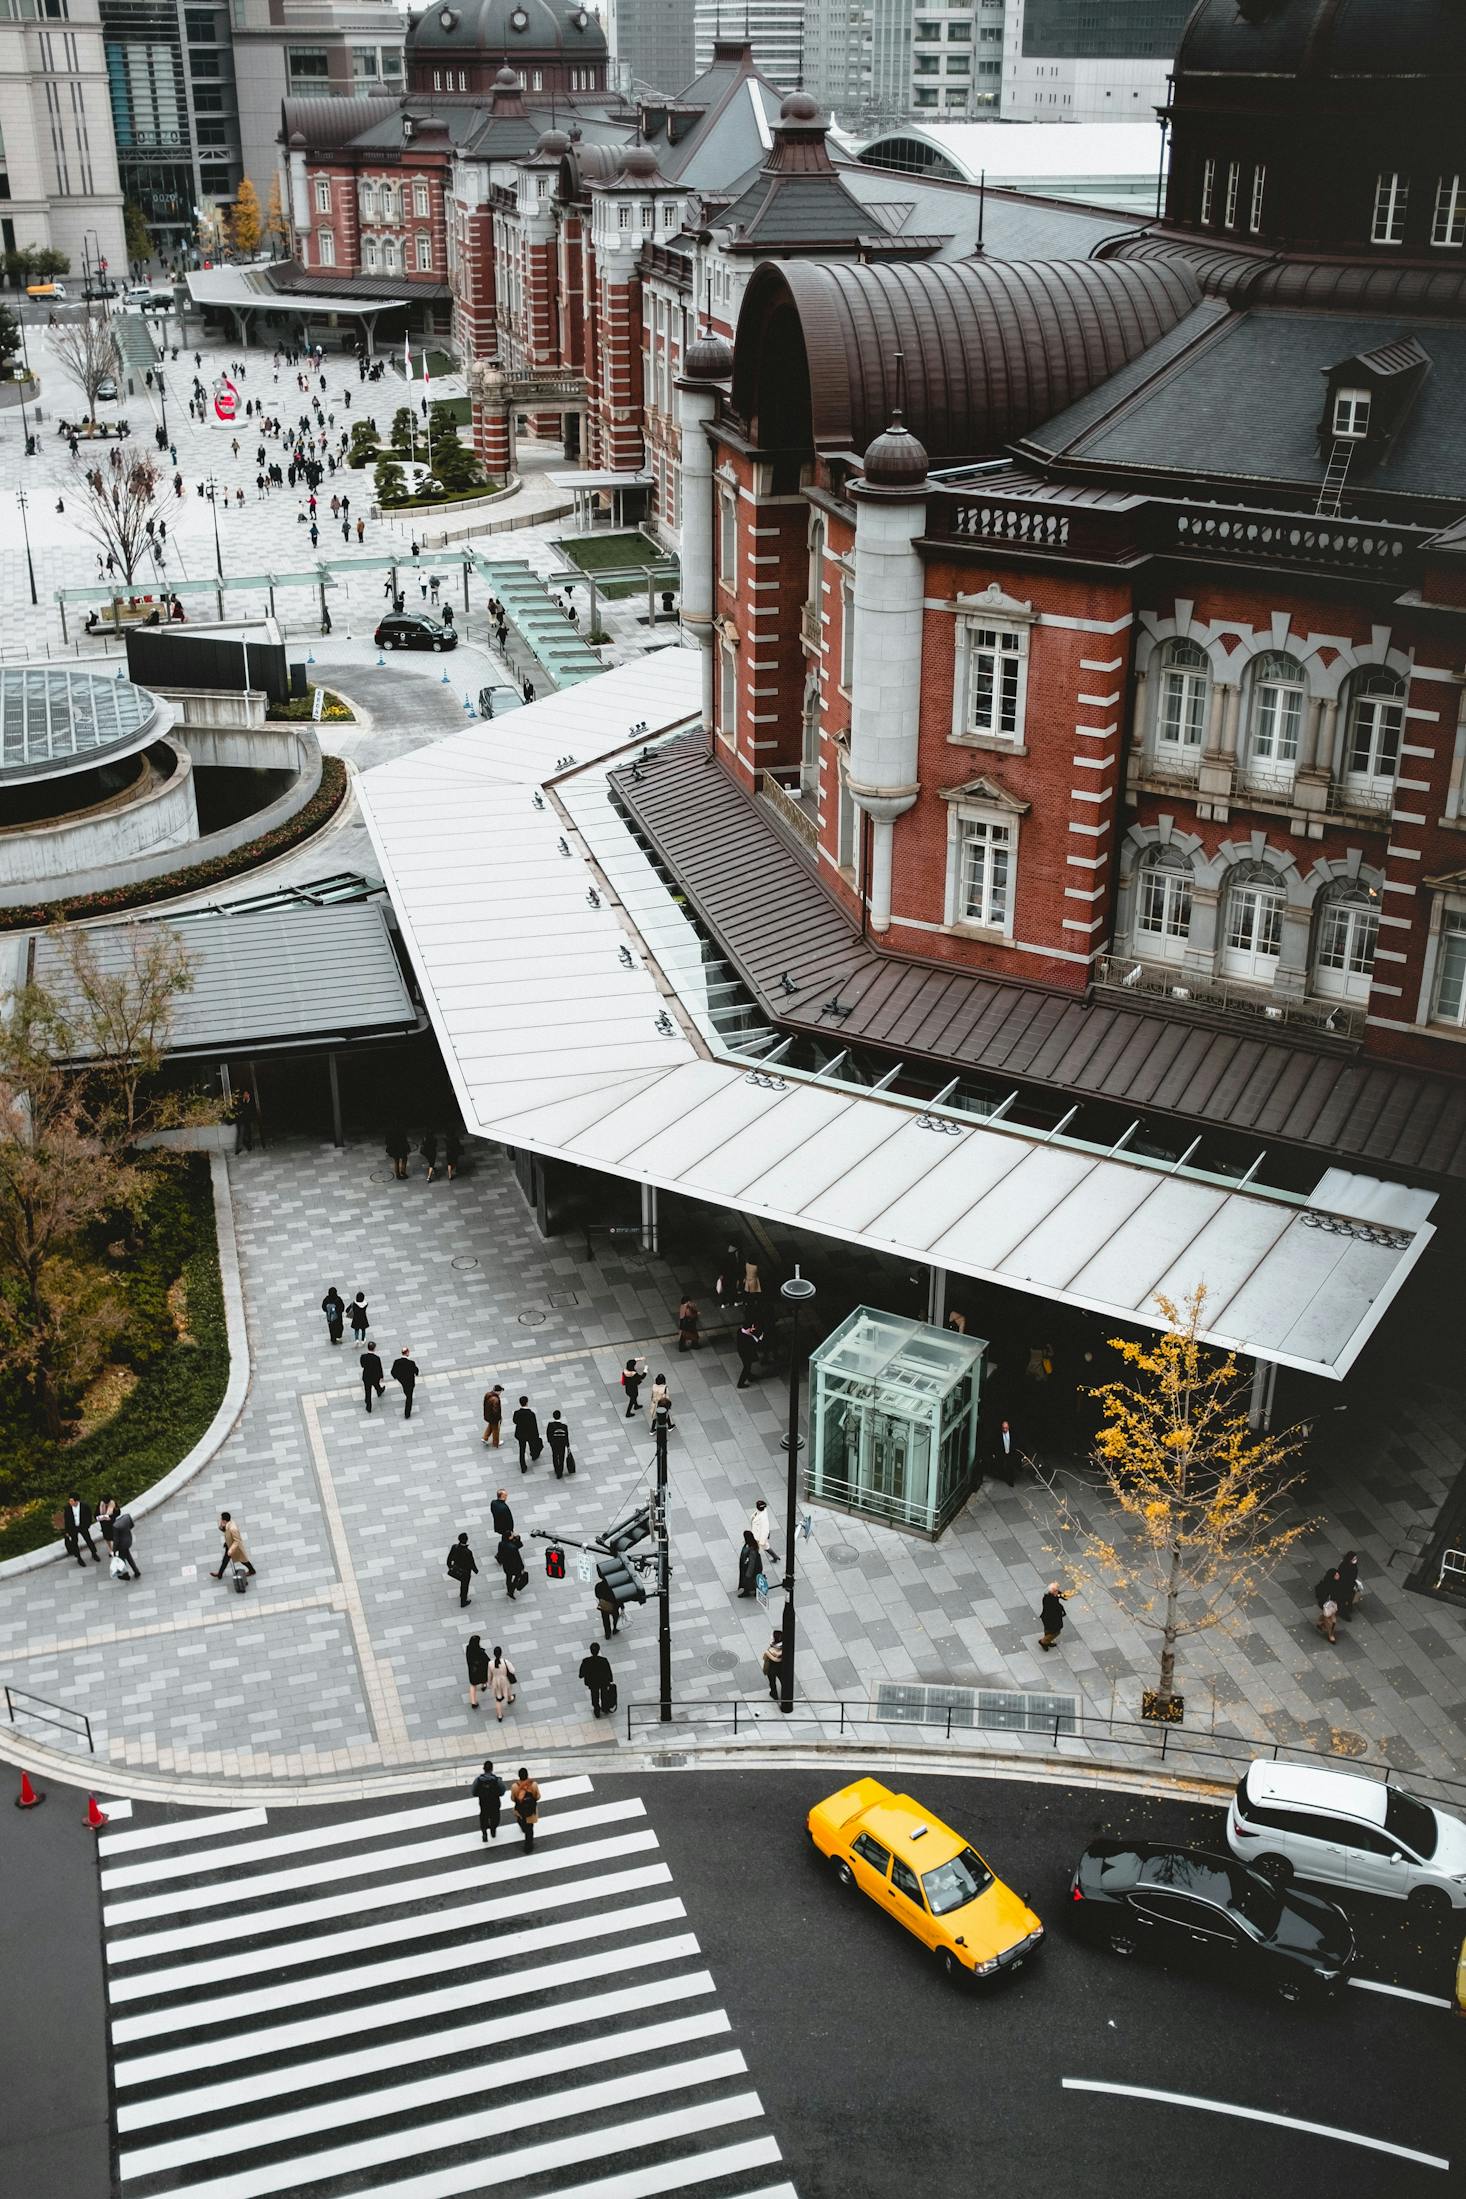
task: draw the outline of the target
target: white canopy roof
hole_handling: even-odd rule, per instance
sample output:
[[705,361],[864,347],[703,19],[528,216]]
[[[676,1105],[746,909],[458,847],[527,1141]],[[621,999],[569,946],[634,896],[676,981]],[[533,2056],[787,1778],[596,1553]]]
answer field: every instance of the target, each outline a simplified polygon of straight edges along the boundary
[[365,815],[469,1129],[488,1138],[1128,1320],[1160,1325],[1154,1299],[1207,1286],[1207,1332],[1219,1345],[1342,1378],[1432,1235],[1429,1195],[1330,1170],[1318,1189],[1324,1205],[1001,1125],[734,1056],[711,1019],[704,943],[610,803],[606,772],[698,716],[700,672],[696,654],[673,647],[375,769],[360,782]]

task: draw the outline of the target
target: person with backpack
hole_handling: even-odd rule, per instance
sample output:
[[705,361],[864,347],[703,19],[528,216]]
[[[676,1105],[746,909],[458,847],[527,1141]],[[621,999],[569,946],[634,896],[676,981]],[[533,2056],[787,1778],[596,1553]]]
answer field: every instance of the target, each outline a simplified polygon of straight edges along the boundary
[[472,1781],[472,1788],[478,1807],[481,1843],[485,1845],[490,1838],[496,1838],[500,1823],[502,1799],[507,1790],[505,1781],[495,1772],[492,1760],[485,1760],[482,1772]]
[[469,1545],[469,1534],[465,1531],[459,1533],[456,1541],[447,1554],[446,1571],[458,1583],[460,1608],[466,1607],[470,1601],[469,1584],[471,1577],[478,1572],[476,1561]]
[[515,1781],[509,1790],[511,1803],[523,1837],[523,1853],[532,1851],[541,1792],[535,1781],[530,1778],[527,1768],[520,1766]]
[[346,1314],[345,1303],[336,1287],[332,1283],[321,1303],[321,1309],[327,1318],[329,1342],[334,1346],[341,1345]]

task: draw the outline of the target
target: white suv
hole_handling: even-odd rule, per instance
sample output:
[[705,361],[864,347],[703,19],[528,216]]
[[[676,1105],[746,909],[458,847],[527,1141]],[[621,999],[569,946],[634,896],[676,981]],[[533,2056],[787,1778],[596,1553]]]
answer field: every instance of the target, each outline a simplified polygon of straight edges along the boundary
[[1358,1775],[1256,1760],[1239,1783],[1226,1821],[1230,1850],[1246,1863],[1366,1893],[1409,1900],[1415,1908],[1441,1913],[1466,1907],[1466,1823],[1393,1785],[1382,1784]]

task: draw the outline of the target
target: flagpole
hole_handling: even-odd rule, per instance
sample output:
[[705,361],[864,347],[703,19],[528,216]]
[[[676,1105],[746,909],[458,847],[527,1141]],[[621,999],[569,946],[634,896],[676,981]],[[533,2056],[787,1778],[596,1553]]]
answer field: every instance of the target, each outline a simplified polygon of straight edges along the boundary
[[427,463],[430,473],[432,466],[431,421],[431,402],[429,388],[429,373],[428,354],[426,344],[423,355],[423,372],[424,398],[427,408],[425,416],[425,425],[427,452]]

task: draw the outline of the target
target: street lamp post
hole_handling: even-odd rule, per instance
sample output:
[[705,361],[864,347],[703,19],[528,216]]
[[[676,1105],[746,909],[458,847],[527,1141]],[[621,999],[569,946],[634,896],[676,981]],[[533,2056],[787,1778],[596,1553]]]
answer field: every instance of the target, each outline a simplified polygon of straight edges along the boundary
[[669,1601],[670,1571],[667,1517],[668,1448],[667,1433],[671,1413],[665,1405],[659,1405],[654,1413],[652,1425],[656,1449],[656,1485],[654,1505],[654,1524],[657,1537],[657,1569],[659,1604],[659,1673],[660,1723],[670,1723],[672,1719],[671,1631]]
[[169,442],[166,415],[166,393],[163,373],[160,366],[154,368],[154,380],[159,395],[161,418],[162,448],[166,448]]
[[217,485],[215,477],[211,473],[205,485],[206,492],[211,508],[216,556],[216,575],[222,581],[222,562],[217,515]]
[[800,1385],[800,1313],[816,1296],[815,1284],[802,1277],[797,1263],[793,1275],[781,1285],[781,1295],[789,1309],[790,1327],[789,1412],[787,1442],[787,1480],[786,1543],[779,1708],[782,1714],[791,1714],[794,1706],[796,1635],[795,1592],[795,1547],[798,1524],[799,1400]]
[[26,490],[23,488],[17,491],[17,500],[21,515],[26,555],[31,601],[33,606],[38,606],[38,596],[28,529],[27,512],[28,500]]

